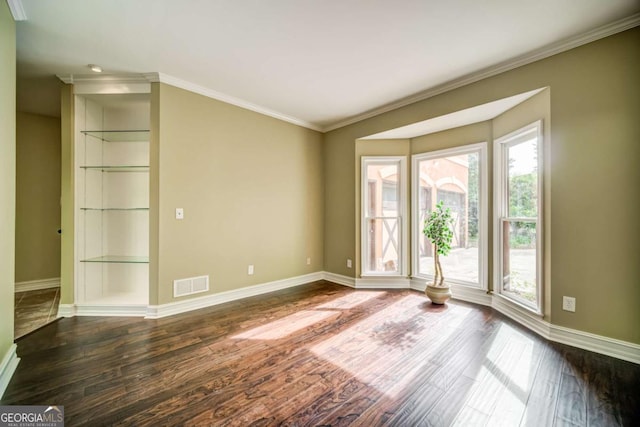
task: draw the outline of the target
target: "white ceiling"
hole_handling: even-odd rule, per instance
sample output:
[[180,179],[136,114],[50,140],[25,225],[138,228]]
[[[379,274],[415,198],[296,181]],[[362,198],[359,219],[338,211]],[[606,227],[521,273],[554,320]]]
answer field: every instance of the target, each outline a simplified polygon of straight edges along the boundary
[[368,136],[360,139],[367,140],[402,139],[407,139],[468,125],[485,121],[492,119],[541,92],[545,88],[540,88],[535,90],[490,102],[429,119]]
[[515,59],[522,61],[523,55],[540,53],[544,48],[556,48],[566,41],[576,40],[589,31],[614,23],[620,31],[620,21],[628,28],[639,24],[640,1],[636,0],[494,0],[482,2],[475,0],[401,0],[391,1],[351,0],[55,0],[21,0],[28,20],[17,22],[18,109],[51,115],[59,115],[58,84],[53,75],[86,74],[88,63],[98,64],[108,73],[139,73],[156,72],[275,116],[316,129],[325,130],[428,95],[431,90]]

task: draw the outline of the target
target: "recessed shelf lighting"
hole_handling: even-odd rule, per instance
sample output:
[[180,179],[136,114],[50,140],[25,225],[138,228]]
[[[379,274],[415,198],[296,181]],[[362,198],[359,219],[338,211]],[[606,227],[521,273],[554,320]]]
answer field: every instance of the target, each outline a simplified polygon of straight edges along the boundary
[[102,68],[100,66],[93,64],[89,64],[88,67],[93,71],[97,73],[98,73],[102,72]]

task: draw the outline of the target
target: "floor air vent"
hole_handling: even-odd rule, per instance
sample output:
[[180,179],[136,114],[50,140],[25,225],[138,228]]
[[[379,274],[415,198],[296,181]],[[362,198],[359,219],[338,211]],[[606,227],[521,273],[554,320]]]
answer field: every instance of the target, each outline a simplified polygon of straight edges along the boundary
[[179,297],[198,293],[205,292],[209,290],[209,275],[205,276],[202,276],[184,279],[174,280],[174,297]]

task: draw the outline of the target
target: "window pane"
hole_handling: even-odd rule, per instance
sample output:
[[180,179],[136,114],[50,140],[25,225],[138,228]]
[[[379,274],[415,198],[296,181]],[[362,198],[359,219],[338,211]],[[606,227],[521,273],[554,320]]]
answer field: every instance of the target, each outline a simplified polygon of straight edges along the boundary
[[513,217],[537,218],[538,206],[537,184],[538,180],[537,171],[537,137],[512,146],[508,147],[507,151],[508,165],[508,199],[509,205],[508,212],[508,216]]
[[397,164],[371,164],[367,165],[368,191],[368,202],[369,211],[366,216],[373,217],[393,217],[399,215],[399,196],[400,190],[398,180],[398,171],[399,165]]
[[367,226],[368,237],[367,244],[367,253],[362,255],[365,260],[367,264],[367,271],[372,272],[384,273],[399,272],[399,222],[397,218],[390,218],[386,219],[367,219]]
[[396,160],[376,161],[366,162],[364,166],[366,173],[364,190],[366,197],[363,234],[364,244],[362,257],[363,273],[388,274],[397,274],[401,271],[400,260],[401,221],[400,223],[401,203],[400,172],[401,162]]
[[479,179],[480,157],[478,152],[474,153],[419,161],[419,234],[419,258],[418,273],[430,275],[434,274],[432,246],[430,242],[422,233],[425,219],[438,202],[442,201],[446,207],[450,208],[454,220],[452,250],[448,256],[440,257],[446,279],[452,279],[479,284],[479,245],[480,213],[479,196],[480,184]]
[[536,270],[536,232],[537,224],[533,221],[509,221],[505,220],[503,223],[503,249],[503,291],[510,293],[515,297],[531,305],[537,305]]

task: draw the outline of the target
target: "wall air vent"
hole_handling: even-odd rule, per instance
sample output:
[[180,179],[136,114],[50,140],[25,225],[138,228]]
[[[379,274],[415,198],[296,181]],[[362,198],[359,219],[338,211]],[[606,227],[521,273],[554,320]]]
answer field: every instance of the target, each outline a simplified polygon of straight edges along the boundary
[[180,297],[194,294],[209,291],[209,276],[207,275],[205,276],[201,276],[189,278],[174,280],[174,290],[173,297]]

